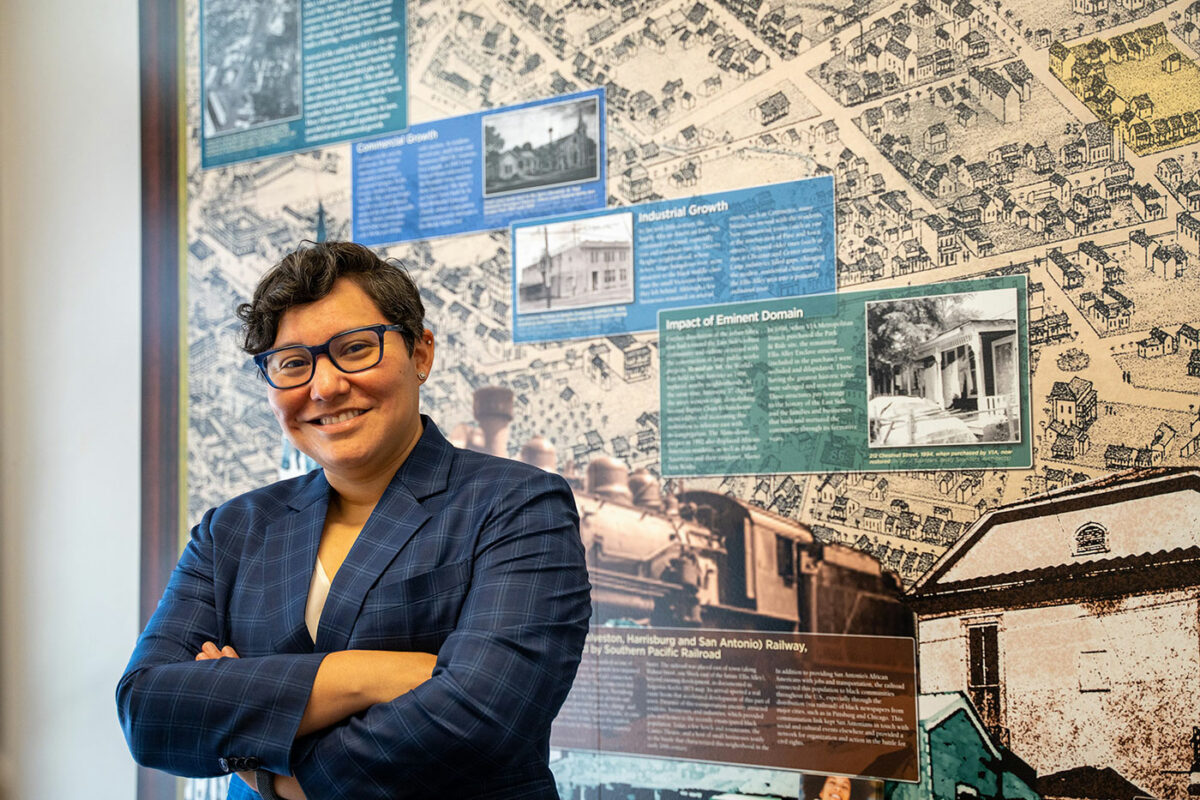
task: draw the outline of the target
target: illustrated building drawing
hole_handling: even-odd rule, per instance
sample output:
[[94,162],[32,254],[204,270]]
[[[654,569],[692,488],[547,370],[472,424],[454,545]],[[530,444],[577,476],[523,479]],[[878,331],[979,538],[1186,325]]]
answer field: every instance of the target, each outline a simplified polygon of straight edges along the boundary
[[1200,613],[1200,539],[1195,522],[1200,512],[1200,471],[1162,470],[1114,476],[1000,508],[982,517],[910,591],[911,603],[917,614],[922,692],[964,692],[995,739],[1016,752],[1042,775],[1078,768],[1110,769],[1157,797],[1186,798],[1192,727],[1200,711],[1200,640],[1195,621]]

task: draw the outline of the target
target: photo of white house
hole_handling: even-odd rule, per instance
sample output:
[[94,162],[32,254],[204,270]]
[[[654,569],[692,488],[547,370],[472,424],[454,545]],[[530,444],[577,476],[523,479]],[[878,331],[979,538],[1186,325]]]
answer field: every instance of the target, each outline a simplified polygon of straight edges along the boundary
[[634,267],[631,212],[518,228],[514,237],[514,258],[518,272],[517,313],[532,313],[552,310],[632,303],[634,298]]
[[1015,288],[912,298],[867,304],[868,413],[870,422],[870,447],[882,447],[1019,442],[1021,437],[1020,413],[1019,346],[1017,331],[1017,294]]

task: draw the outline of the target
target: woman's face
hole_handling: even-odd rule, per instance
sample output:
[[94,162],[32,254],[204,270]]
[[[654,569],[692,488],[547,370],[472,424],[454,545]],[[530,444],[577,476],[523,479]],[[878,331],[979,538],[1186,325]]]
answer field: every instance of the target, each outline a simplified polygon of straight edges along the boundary
[[818,800],[849,800],[851,793],[851,780],[843,776],[827,776]]
[[[427,329],[410,357],[401,334],[391,331],[384,333],[383,358],[377,366],[351,375],[338,370],[324,354],[317,358],[314,377],[307,385],[290,389],[267,388],[270,405],[283,430],[295,446],[322,466],[331,480],[366,481],[395,473],[421,436],[417,371],[429,375],[434,353],[433,336]],[[297,344],[312,346],[323,344],[336,334],[359,327],[389,322],[363,289],[349,278],[339,278],[329,294],[314,302],[293,307],[282,315],[272,349]]]

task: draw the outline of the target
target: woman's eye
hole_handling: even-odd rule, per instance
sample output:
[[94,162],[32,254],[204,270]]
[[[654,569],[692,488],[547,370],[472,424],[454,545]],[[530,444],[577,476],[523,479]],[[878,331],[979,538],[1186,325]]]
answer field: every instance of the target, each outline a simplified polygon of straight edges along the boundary
[[358,359],[369,358],[378,346],[377,342],[368,338],[358,338],[338,343],[335,350],[337,358],[346,359]]
[[279,370],[290,370],[303,369],[308,367],[309,363],[308,359],[301,356],[289,356],[279,361],[275,368]]

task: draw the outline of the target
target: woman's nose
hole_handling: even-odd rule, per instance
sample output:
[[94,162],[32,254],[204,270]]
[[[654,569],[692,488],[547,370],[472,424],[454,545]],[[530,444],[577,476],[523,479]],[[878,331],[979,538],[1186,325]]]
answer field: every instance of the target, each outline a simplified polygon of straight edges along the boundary
[[315,400],[326,400],[345,391],[348,385],[343,372],[333,365],[327,355],[322,355],[317,357],[314,367],[314,373],[310,385],[310,397]]

